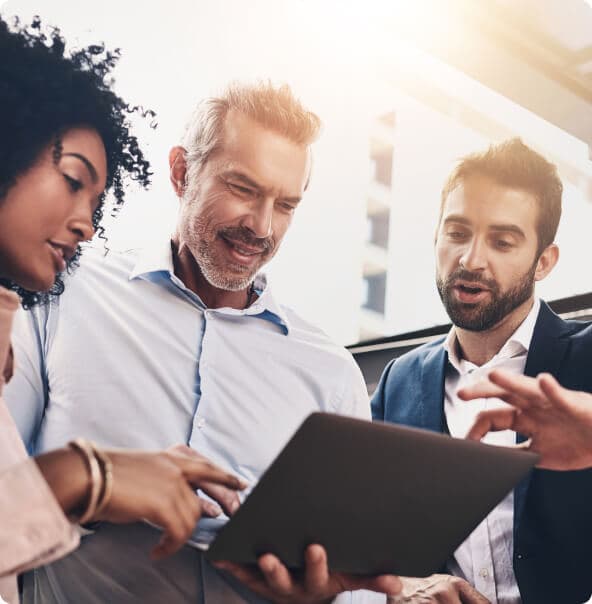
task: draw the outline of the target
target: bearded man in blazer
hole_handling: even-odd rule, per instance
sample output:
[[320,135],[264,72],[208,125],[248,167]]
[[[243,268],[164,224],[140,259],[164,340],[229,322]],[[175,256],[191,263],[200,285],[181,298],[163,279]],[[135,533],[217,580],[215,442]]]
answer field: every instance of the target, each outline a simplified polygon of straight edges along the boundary
[[[586,323],[562,320],[534,295],[535,282],[546,277],[558,261],[558,248],[554,241],[561,213],[562,185],[554,165],[515,138],[462,159],[444,186],[435,247],[437,289],[453,325],[447,336],[411,351],[387,365],[372,401],[373,418],[465,437],[479,413],[508,405],[500,399],[484,398],[466,401],[457,396],[460,389],[474,386],[493,369],[531,376],[547,371],[565,387],[592,393],[592,328]],[[557,472],[537,468],[501,502],[458,549],[439,575],[406,581],[404,594],[423,601],[477,604],[488,601],[499,604],[581,604],[592,595],[592,470]],[[484,441],[508,446],[525,440],[527,436],[508,430],[488,434]]]

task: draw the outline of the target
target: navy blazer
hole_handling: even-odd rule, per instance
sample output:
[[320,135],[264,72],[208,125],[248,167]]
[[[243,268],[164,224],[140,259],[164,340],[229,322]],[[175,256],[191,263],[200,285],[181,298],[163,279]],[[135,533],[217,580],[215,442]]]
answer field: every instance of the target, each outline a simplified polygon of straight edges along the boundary
[[[514,569],[523,604],[581,604],[592,596],[592,470],[557,472],[535,469],[516,487],[514,506]],[[442,344],[445,338],[440,338],[391,361],[385,369],[372,400],[373,419],[398,423],[441,432],[445,431],[444,410],[444,384],[447,356]],[[542,372],[551,373],[567,388],[592,392],[592,324],[560,319],[543,301],[535,326],[525,368],[525,375],[534,376]],[[525,439],[519,434],[518,441]]]

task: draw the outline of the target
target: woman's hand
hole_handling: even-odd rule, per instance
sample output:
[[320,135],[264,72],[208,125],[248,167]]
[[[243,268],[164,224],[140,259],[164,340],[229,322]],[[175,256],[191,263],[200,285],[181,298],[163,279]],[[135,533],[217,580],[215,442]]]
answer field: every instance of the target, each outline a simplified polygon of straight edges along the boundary
[[[112,461],[113,491],[108,503],[96,519],[117,523],[124,523],[146,520],[162,528],[163,535],[159,543],[151,552],[153,559],[160,559],[177,551],[191,535],[201,515],[216,516],[223,510],[230,516],[240,504],[236,491],[245,488],[246,484],[234,476],[224,471],[183,444],[166,451],[150,452],[119,450],[103,450],[104,454]],[[79,454],[70,449],[62,449],[39,456],[36,461],[66,514],[82,506],[88,492],[89,484],[88,472]],[[195,492],[198,487],[221,505],[199,498]]]

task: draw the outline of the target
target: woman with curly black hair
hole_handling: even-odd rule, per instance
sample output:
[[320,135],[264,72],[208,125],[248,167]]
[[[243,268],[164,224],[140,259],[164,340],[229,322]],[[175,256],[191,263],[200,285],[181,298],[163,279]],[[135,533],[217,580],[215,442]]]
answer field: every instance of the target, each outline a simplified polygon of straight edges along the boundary
[[[0,19],[0,285],[0,373],[8,380],[11,373],[10,327],[21,296],[24,307],[46,302],[64,289],[59,275],[77,260],[80,242],[91,238],[101,222],[105,191],[112,191],[117,206],[123,202],[125,176],[147,187],[150,177],[149,166],[128,126],[128,115],[135,111],[112,91],[107,78],[119,55],[94,45],[68,55],[58,29],[45,34],[38,19],[27,28],[11,27]],[[49,561],[70,551],[78,542],[78,534],[67,519],[82,524],[92,520],[128,522],[146,519],[164,528],[163,538],[151,553],[158,558],[177,550],[189,535],[201,514],[217,515],[219,506],[196,497],[194,487],[206,490],[229,513],[239,503],[234,490],[244,487],[235,477],[220,470],[184,446],[158,453],[130,452],[98,449],[93,443],[78,438],[66,447],[28,460],[13,421],[0,398],[0,578],[0,595],[9,601],[17,599],[10,575]]]

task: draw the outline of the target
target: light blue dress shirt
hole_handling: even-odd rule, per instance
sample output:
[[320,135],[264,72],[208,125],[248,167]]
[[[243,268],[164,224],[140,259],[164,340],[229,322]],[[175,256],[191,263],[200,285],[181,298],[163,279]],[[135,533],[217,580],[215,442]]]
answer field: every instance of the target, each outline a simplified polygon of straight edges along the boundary
[[[222,467],[244,478],[252,487],[306,416],[313,411],[324,411],[371,419],[363,377],[348,351],[332,343],[324,333],[275,300],[263,275],[254,282],[260,297],[247,309],[210,309],[174,275],[170,241],[156,249],[116,253],[90,248],[85,251],[80,266],[66,284],[66,291],[55,304],[18,315],[13,339],[18,369],[4,395],[30,452],[40,452],[55,448],[76,437],[87,437],[103,446],[158,449],[184,442]],[[52,589],[53,600],[46,593],[37,596],[48,601],[76,601],[68,584],[74,574],[91,573],[80,585],[97,594],[106,589],[101,580],[122,583],[99,566],[116,561],[117,569],[129,567],[140,583],[143,566],[148,576],[156,573],[145,552],[139,560],[137,532],[120,527],[106,535],[104,548],[100,542],[101,530],[86,538],[74,558],[37,572],[37,588]],[[221,521],[201,523],[195,539],[200,542],[210,540]],[[154,576],[147,583],[154,582],[144,600],[157,602],[168,596]],[[196,573],[195,549],[187,567]],[[107,587],[115,593],[122,585],[113,583]]]

